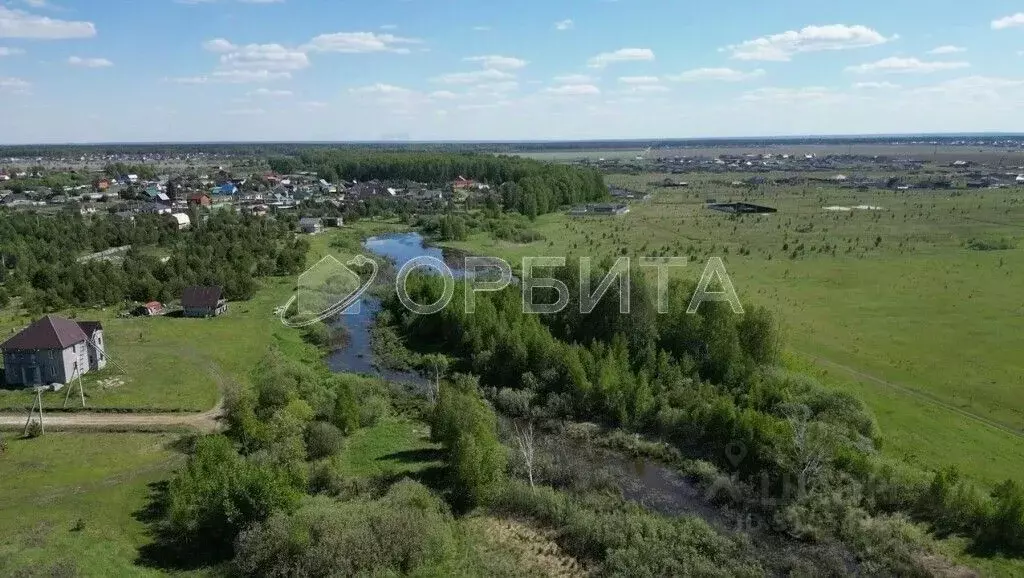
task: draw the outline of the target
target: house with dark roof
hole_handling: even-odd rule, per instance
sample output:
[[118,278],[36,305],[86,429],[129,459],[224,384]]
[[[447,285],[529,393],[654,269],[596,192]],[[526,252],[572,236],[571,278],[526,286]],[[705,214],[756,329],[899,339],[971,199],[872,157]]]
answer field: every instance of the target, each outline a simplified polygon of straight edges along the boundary
[[106,364],[106,359],[102,325],[98,322],[77,322],[53,315],[48,315],[32,324],[0,345],[0,349],[3,353],[5,382],[9,385],[33,386],[54,383],[66,384],[86,373],[102,369]]
[[222,298],[222,289],[218,287],[206,287],[194,286],[185,288],[181,302],[184,316],[196,318],[203,317],[216,317],[226,312],[228,306],[226,300]]

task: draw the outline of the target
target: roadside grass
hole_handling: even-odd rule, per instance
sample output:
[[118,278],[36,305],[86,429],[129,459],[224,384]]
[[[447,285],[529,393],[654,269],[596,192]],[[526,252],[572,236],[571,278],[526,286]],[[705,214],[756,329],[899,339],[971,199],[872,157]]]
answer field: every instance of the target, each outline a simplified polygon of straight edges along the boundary
[[[478,233],[465,242],[445,244],[477,254],[500,256],[517,263],[524,256],[690,256],[691,264],[675,274],[696,282],[710,256],[721,256],[743,301],[766,306],[779,314],[791,352],[834,362],[1017,431],[1024,429],[1024,337],[1019,328],[1024,296],[1024,190],[865,192],[816,185],[749,189],[723,185],[742,175],[670,175],[691,183],[690,188],[668,189],[648,186],[666,174],[610,176],[609,183],[655,192],[652,201],[633,203],[631,213],[621,218],[571,218],[561,213],[539,217],[533,227],[546,238],[530,244],[513,244]],[[829,381],[835,386],[856,392],[872,407],[889,442],[883,450],[927,468],[963,464],[966,474],[986,483],[1011,478],[1024,482],[1024,440],[890,386],[832,368]],[[741,200],[778,207],[779,214],[736,217],[707,210],[703,203],[712,198],[720,202]],[[969,239],[1005,239],[1016,246],[1009,250],[979,251],[965,247]],[[824,206],[881,206],[883,211],[826,212]]]
[[148,541],[145,525],[134,517],[147,503],[150,484],[165,479],[184,458],[170,447],[176,434],[51,434],[29,440],[8,438],[8,451],[0,457],[0,531],[0,575],[13,576],[37,575],[140,576],[160,575],[157,571],[135,565],[139,547]]

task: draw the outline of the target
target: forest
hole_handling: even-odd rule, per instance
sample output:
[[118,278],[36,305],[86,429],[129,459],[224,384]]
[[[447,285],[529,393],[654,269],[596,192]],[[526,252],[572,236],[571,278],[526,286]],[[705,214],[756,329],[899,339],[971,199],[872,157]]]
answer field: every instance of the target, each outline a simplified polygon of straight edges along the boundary
[[[939,536],[958,535],[971,540],[974,553],[1024,556],[1024,489],[1009,479],[988,494],[950,468],[930,475],[879,454],[881,440],[876,424],[863,403],[848,393],[824,388],[809,377],[784,371],[779,362],[781,346],[778,324],[766,310],[755,307],[738,316],[724,303],[704,303],[695,315],[685,314],[695,284],[675,280],[668,289],[668,313],[657,314],[653,289],[643,276],[633,273],[629,315],[619,313],[616,283],[592,313],[583,316],[574,297],[562,313],[537,316],[523,313],[519,288],[477,294],[474,314],[464,312],[464,284],[457,284],[454,298],[441,313],[425,316],[407,311],[395,297],[384,304],[396,329],[420,352],[453,355],[456,370],[480,376],[481,383],[497,392],[495,402],[540,419],[596,422],[661,439],[685,457],[709,462],[733,476],[726,499],[737,507],[759,511],[777,523],[784,534],[807,540],[837,539],[853,545],[866,543],[866,532],[885,526],[897,543],[909,545],[922,542],[903,520],[923,521]],[[417,303],[434,303],[444,291],[440,278],[415,274],[408,281],[409,296]],[[561,267],[551,273],[570,287],[579,287],[578,271]],[[596,287],[605,273],[594,272],[590,287]]]
[[[179,231],[173,221],[161,215],[136,215],[135,221],[118,218],[85,218],[74,212],[56,215],[25,213],[0,215],[0,253],[2,257],[0,302],[20,295],[24,307],[33,315],[73,307],[119,304],[126,301],[143,302],[154,300],[166,302],[179,298],[184,287],[195,285],[216,285],[222,287],[228,300],[250,299],[256,291],[258,278],[271,275],[295,275],[304,269],[308,242],[293,235],[294,224],[287,220],[269,220],[223,212],[213,213],[206,219],[191,215],[198,224],[193,230]],[[81,259],[90,254],[125,245],[131,247],[121,257],[109,259]]]
[[304,170],[316,172],[319,177],[334,183],[343,178],[362,182],[372,180],[413,181],[446,187],[460,176],[487,184],[497,191],[506,210],[515,210],[525,215],[535,216],[557,210],[568,205],[605,199],[609,195],[602,176],[597,170],[540,162],[519,157],[472,153],[380,152],[337,150],[309,150],[296,157],[276,157],[269,160],[272,170],[286,174]]

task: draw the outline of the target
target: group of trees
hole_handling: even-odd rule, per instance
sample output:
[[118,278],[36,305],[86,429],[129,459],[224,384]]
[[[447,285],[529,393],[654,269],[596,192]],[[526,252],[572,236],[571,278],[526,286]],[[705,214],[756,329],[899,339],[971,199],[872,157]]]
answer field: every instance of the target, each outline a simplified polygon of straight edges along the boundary
[[271,158],[270,165],[276,172],[289,173],[304,170],[315,171],[320,177],[330,181],[342,179],[365,181],[373,180],[414,181],[446,186],[460,176],[490,184],[505,209],[532,217],[554,211],[567,205],[606,199],[608,194],[601,172],[591,169],[536,161],[520,157],[472,153],[402,152],[374,152],[351,150],[320,150],[312,149],[298,156]]
[[[44,215],[31,213],[0,215],[0,278],[6,296],[20,295],[28,311],[39,313],[77,306],[111,305],[126,301],[172,300],[178,298],[185,287],[193,285],[215,285],[223,288],[228,299],[249,299],[255,293],[257,278],[270,275],[293,275],[303,271],[308,242],[293,236],[291,223],[221,212],[204,219],[193,213],[194,229],[179,232],[174,222],[164,216],[139,214],[134,221],[117,218],[85,218],[77,214]],[[110,258],[80,259],[91,253],[131,245],[129,250]],[[160,254],[168,255],[168,260],[159,259]]]
[[[226,406],[227,432],[199,437],[191,447],[186,465],[169,483],[153,523],[162,549],[180,558],[173,562],[219,562],[236,556],[236,567],[246,575],[297,575],[303,567],[317,575],[357,574],[372,570],[409,571],[421,559],[429,559],[450,533],[446,506],[416,483],[400,484],[378,501],[366,496],[348,496],[349,501],[311,497],[315,493],[344,498],[348,489],[338,475],[335,460],[347,437],[362,427],[374,425],[390,407],[386,386],[376,380],[336,375],[273,351],[253,370],[253,388],[230,390]],[[293,543],[304,532],[317,532],[313,541],[333,551],[324,551],[308,543]],[[382,531],[367,533],[368,526]],[[403,531],[402,540],[391,544]]]
[[[592,313],[582,314],[575,294],[560,314],[524,314],[520,287],[475,295],[475,311],[467,313],[464,284],[456,284],[454,297],[446,308],[433,316],[409,313],[395,297],[385,305],[412,344],[452,354],[458,361],[457,369],[475,374],[489,387],[526,391],[546,418],[595,421],[657,436],[689,456],[705,459],[736,474],[741,485],[730,498],[788,521],[794,534],[812,535],[820,531],[849,538],[850,527],[835,524],[835,512],[824,505],[829,496],[844,495],[841,506],[852,516],[904,514],[929,523],[936,529],[972,536],[979,548],[1024,554],[1024,491],[1010,481],[989,496],[961,479],[929,488],[920,475],[908,476],[875,451],[880,442],[878,428],[862,402],[848,393],[826,389],[812,379],[776,368],[781,340],[776,322],[766,310],[754,308],[739,316],[723,303],[703,303],[695,315],[685,313],[695,286],[676,280],[667,289],[667,313],[657,313],[653,289],[636,273],[631,280],[630,313],[619,313],[618,284],[614,282]],[[416,303],[435,303],[444,291],[441,279],[429,275],[412,275],[408,283],[409,294]],[[580,287],[578,271],[566,267],[551,274],[573,289]],[[605,270],[594,271],[590,286],[596,288]],[[536,302],[553,303],[558,297],[552,292]],[[866,529],[874,522],[867,521],[855,527]]]

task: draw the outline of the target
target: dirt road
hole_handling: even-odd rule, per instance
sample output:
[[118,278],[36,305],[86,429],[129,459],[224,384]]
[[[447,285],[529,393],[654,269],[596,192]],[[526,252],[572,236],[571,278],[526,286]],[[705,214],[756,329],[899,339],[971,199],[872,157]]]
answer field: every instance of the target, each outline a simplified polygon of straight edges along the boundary
[[[200,413],[138,413],[66,412],[49,411],[44,413],[43,418],[46,431],[79,430],[110,431],[139,430],[144,431],[175,431],[186,429],[202,432],[216,431],[219,427],[219,419],[223,412],[223,400],[213,409]],[[18,413],[0,413],[0,429],[21,431],[25,426],[28,416],[27,411]],[[39,420],[39,415],[35,414],[32,420]]]

